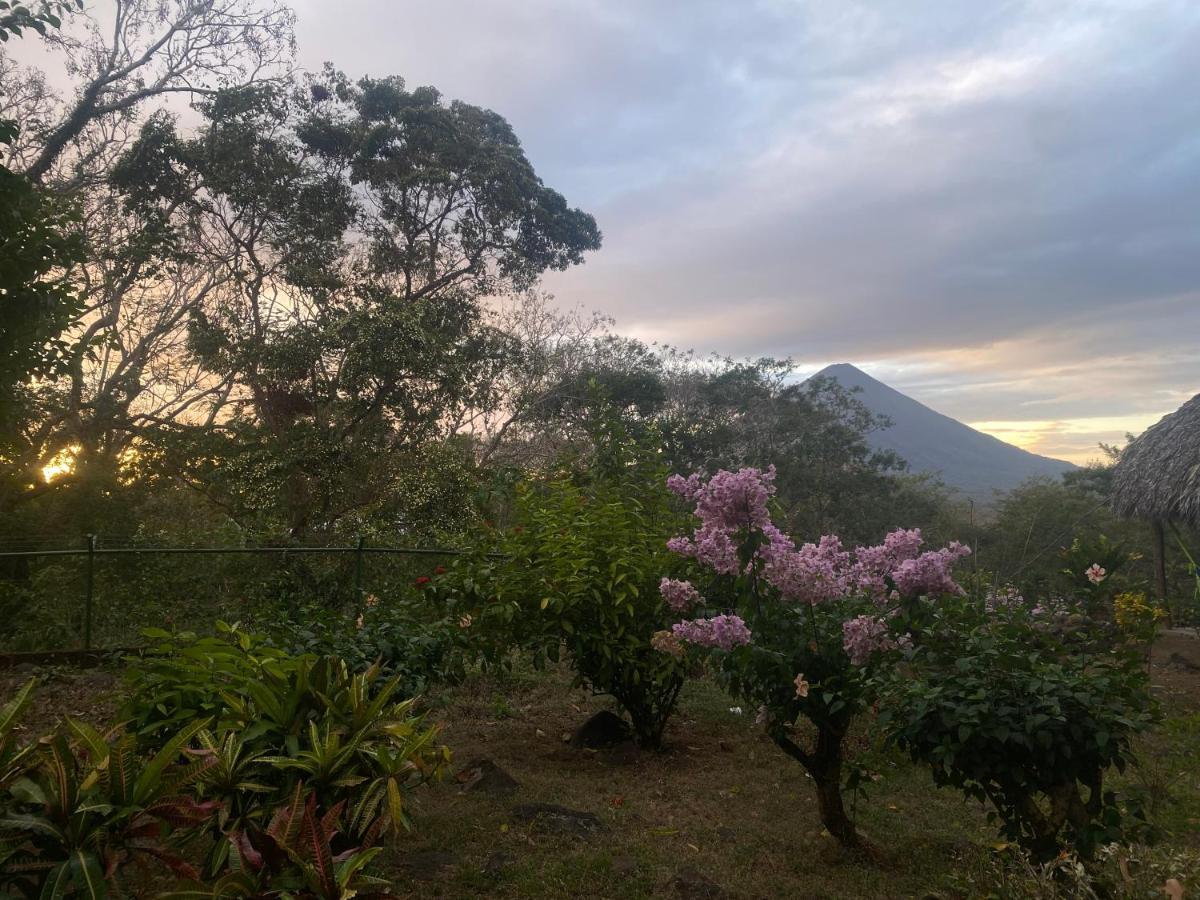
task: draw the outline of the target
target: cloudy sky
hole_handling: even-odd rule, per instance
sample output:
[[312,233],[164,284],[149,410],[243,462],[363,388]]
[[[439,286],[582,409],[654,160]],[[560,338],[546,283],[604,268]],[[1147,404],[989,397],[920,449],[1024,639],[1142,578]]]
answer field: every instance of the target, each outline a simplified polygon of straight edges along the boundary
[[934,408],[1035,451],[1080,461],[1096,456],[1096,443],[1141,430],[1200,389],[1200,4],[1193,0],[1011,2],[805,0],[299,0],[301,60],[314,69],[327,58],[351,74],[396,74],[506,115],[544,180],[599,219],[605,246],[583,266],[547,280],[560,303],[607,311],[625,333],[704,351],[792,356],[806,372],[830,362],[850,361]]

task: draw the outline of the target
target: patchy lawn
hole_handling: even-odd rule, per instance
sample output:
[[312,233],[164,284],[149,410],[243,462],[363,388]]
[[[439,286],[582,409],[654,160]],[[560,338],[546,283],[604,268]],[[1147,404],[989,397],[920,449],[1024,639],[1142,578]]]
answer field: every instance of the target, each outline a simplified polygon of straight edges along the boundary
[[[738,716],[717,688],[703,682],[690,685],[667,735],[667,749],[661,754],[642,754],[625,747],[604,751],[572,750],[563,737],[605,703],[569,688],[565,674],[520,677],[501,685],[484,678],[457,692],[448,708],[438,713],[459,766],[487,757],[521,784],[512,794],[485,790],[486,781],[466,792],[453,778],[421,797],[420,829],[393,862],[417,881],[411,896],[454,897],[593,897],[708,896],[717,886],[735,896],[804,898],[910,896],[929,886],[929,873],[953,869],[962,855],[977,855],[989,832],[980,809],[949,792],[937,792],[921,771],[864,747],[883,776],[867,802],[858,802],[859,825],[880,851],[871,862],[844,852],[822,831],[810,782],[801,766],[784,756],[752,725],[753,711]],[[538,820],[526,824],[513,815],[513,808],[538,801],[596,815],[599,828],[556,834]]]
[[[1012,851],[997,853],[995,833],[981,807],[948,790],[937,790],[924,772],[860,736],[854,744],[864,763],[882,777],[857,804],[857,822],[877,850],[869,857],[844,852],[820,829],[811,785],[802,768],[779,752],[753,725],[751,709],[738,716],[716,686],[702,681],[688,685],[662,754],[644,754],[625,746],[601,751],[575,750],[563,738],[607,703],[570,687],[566,671],[477,677],[431,699],[431,717],[442,724],[462,779],[451,777],[414,797],[415,832],[379,859],[401,896],[456,898],[640,898],[644,897],[921,898],[1082,896],[1022,864]],[[1158,848],[1105,866],[1122,896],[1161,896],[1165,877],[1176,877],[1190,893],[1200,889],[1200,639],[1170,634],[1156,645],[1152,672],[1167,719],[1140,747],[1141,764],[1115,786],[1140,797],[1168,836]],[[44,732],[63,714],[100,724],[113,721],[121,683],[113,670],[55,670],[40,670],[43,680],[25,725],[27,735]],[[0,672],[0,694],[9,695],[30,673]],[[533,804],[564,806],[576,817]],[[500,771],[474,765],[487,760]]]
[[[710,683],[689,684],[662,754],[640,754],[627,748],[604,751],[573,750],[563,738],[606,701],[570,689],[566,673],[524,673],[502,680],[479,678],[440,699],[446,705],[435,712],[461,771],[480,759],[489,760],[520,784],[515,790],[488,790],[489,777],[468,790],[453,778],[420,796],[419,829],[390,859],[389,867],[414,897],[628,898],[678,896],[822,898],[837,897],[941,897],[1033,895],[1032,872],[994,849],[998,841],[982,807],[949,790],[938,790],[924,771],[860,738],[856,746],[867,766],[883,776],[857,805],[857,821],[878,851],[870,858],[844,852],[821,830],[810,782],[801,767],[784,756],[752,725],[753,710],[732,714],[729,700]],[[1200,672],[1170,661],[1173,653],[1200,663],[1200,640],[1174,635],[1156,647],[1153,673],[1167,717],[1161,729],[1142,743],[1143,765],[1123,778],[1121,788],[1136,791],[1169,834],[1152,861],[1188,886],[1200,884],[1200,799]],[[1112,861],[1112,870],[1133,896],[1164,883],[1156,866],[1130,858],[1123,863]],[[560,834],[553,827],[570,825],[553,816],[523,822],[519,806],[545,802],[594,816],[599,822]]]

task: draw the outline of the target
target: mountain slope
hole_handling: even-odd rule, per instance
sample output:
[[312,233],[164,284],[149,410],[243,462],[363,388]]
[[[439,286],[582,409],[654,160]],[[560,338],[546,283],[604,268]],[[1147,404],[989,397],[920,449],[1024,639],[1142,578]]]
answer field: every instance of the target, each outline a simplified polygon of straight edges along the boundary
[[856,397],[874,413],[887,416],[893,421],[892,427],[868,435],[868,441],[873,447],[893,450],[906,460],[913,472],[937,474],[948,485],[979,501],[990,501],[994,490],[1009,490],[1034,475],[1056,477],[1076,467],[1071,463],[1030,453],[937,412],[897,391],[849,364],[835,364],[827,367],[813,377],[826,376],[848,389],[860,389]]

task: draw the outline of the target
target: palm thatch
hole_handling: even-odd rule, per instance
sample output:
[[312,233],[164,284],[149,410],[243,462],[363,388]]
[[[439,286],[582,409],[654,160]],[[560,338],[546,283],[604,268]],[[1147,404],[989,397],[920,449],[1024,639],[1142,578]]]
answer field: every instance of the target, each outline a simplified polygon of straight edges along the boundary
[[1161,522],[1174,521],[1200,527],[1200,393],[1173,413],[1169,414],[1128,445],[1115,469],[1111,500],[1113,508],[1119,515]]

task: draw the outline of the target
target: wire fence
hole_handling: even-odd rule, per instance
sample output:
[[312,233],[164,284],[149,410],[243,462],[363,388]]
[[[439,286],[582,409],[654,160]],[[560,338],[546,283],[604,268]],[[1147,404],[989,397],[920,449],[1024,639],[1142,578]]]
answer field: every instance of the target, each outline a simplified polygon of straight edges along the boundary
[[153,626],[204,632],[219,618],[246,622],[269,619],[288,607],[315,601],[327,608],[354,609],[368,593],[406,591],[429,567],[430,560],[442,560],[476,553],[464,548],[373,546],[362,536],[348,546],[111,546],[97,535],[87,535],[77,547],[39,547],[32,541],[19,550],[0,550],[0,653],[125,649],[139,642],[142,629]]

